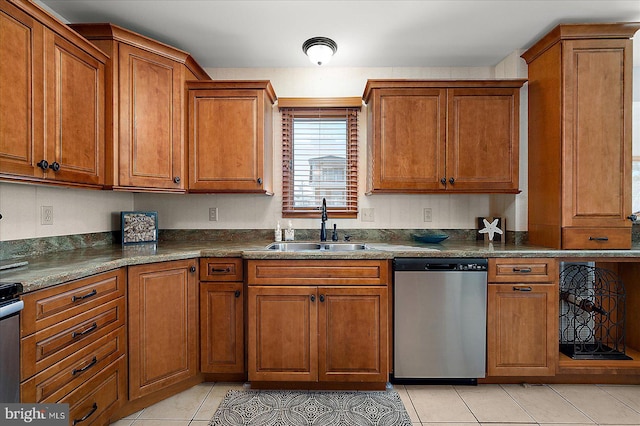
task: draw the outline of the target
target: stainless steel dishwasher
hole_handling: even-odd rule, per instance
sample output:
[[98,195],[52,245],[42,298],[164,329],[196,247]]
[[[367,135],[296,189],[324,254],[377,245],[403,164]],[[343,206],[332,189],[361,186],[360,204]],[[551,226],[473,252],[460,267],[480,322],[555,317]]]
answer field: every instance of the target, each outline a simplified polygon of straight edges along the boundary
[[0,283],[0,402],[5,403],[15,403],[20,402],[20,358],[19,313],[23,309],[24,303],[19,297],[22,291],[22,285],[18,283]]
[[478,378],[485,377],[486,363],[487,260],[475,258],[399,258],[394,261],[394,364],[393,381],[397,383],[406,382],[452,382],[476,384]]

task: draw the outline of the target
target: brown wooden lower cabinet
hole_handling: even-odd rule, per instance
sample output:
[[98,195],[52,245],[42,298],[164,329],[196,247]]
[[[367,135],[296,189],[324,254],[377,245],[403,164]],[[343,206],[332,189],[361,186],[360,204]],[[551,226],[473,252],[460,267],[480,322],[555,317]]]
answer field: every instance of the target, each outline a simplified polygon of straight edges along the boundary
[[538,259],[530,261],[526,259],[489,259],[489,275],[487,317],[487,376],[555,376],[558,357],[558,305],[557,264],[555,259]]
[[129,365],[129,399],[133,400],[163,389],[168,386],[192,378],[197,374],[198,344],[197,265],[196,259],[156,263],[129,267],[128,272]]
[[[248,268],[249,277],[247,310],[248,324],[248,376],[250,381],[261,382],[293,381],[297,382],[386,383],[389,374],[388,357],[389,352],[388,317],[388,266],[386,261],[349,262],[349,267],[341,270],[338,279],[332,261],[249,261]],[[321,282],[322,271],[333,276],[327,279],[330,285],[304,285],[305,281]],[[285,278],[281,275],[288,267],[294,275]],[[286,284],[281,285],[272,283],[278,275]],[[363,283],[358,285],[358,275]],[[304,277],[306,267],[308,278]]]

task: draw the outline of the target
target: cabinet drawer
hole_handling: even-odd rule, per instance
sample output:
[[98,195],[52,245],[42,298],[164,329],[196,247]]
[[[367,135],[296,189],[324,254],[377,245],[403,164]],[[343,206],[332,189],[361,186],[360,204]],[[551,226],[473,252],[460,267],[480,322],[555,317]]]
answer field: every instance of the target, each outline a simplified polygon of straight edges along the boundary
[[489,263],[488,278],[488,282],[552,282],[558,279],[558,265],[556,260],[551,258],[533,258],[529,259],[517,258],[490,258],[488,262]]
[[70,424],[91,425],[104,425],[109,423],[108,419],[126,400],[126,357],[122,356],[117,360],[59,402],[69,404]]
[[23,300],[25,305],[21,318],[21,336],[24,337],[52,325],[57,324],[80,313],[104,304],[111,300],[124,296],[126,283],[124,269],[118,269],[45,289],[24,295]]
[[21,339],[21,354],[22,380],[26,379],[87,346],[106,334],[125,324],[125,307],[124,298],[120,298],[55,325]]
[[243,274],[242,259],[236,258],[200,258],[200,281],[243,281]]
[[389,275],[389,260],[302,260],[249,260],[247,268],[247,281],[249,285],[281,285],[286,284],[301,285],[386,285],[390,282]]
[[21,384],[21,401],[26,402],[56,402],[79,386],[101,370],[126,353],[126,336],[125,327],[120,327],[68,357],[55,364],[29,379]]
[[631,249],[631,227],[626,228],[563,228],[562,233],[562,249]]

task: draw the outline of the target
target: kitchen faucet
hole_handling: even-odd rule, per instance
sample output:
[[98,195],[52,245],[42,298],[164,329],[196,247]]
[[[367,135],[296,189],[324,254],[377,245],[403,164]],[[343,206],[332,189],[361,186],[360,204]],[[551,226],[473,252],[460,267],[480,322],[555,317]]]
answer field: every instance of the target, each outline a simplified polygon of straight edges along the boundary
[[322,203],[321,225],[320,234],[320,240],[325,242],[327,237],[326,232],[326,221],[328,218],[327,213],[326,200],[327,199],[323,198]]

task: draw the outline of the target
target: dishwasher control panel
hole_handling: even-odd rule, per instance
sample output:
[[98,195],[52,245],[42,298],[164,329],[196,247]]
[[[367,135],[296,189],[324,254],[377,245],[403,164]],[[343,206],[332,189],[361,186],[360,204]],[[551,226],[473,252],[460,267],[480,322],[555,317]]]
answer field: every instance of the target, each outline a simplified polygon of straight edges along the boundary
[[470,258],[398,258],[394,260],[394,270],[397,271],[487,271],[488,259]]

